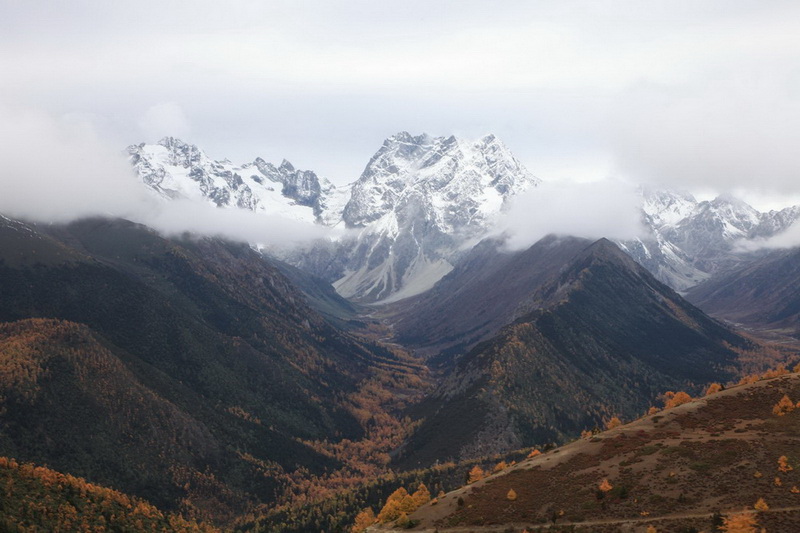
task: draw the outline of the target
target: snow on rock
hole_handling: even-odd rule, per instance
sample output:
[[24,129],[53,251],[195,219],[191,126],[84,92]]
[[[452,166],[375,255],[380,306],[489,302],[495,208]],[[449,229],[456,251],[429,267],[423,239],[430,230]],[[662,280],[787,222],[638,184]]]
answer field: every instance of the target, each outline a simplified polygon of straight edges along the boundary
[[295,219],[313,222],[321,210],[320,198],[323,185],[313,172],[297,170],[285,160],[278,168],[258,158],[254,162],[236,166],[228,160],[217,161],[212,159],[197,147],[172,137],[166,137],[155,144],[142,144],[130,146],[128,150],[131,162],[140,178],[149,188],[167,200],[182,198],[212,202],[219,207],[234,207],[284,216]]
[[[348,237],[291,250],[270,250],[285,260],[333,283],[342,296],[365,302],[393,301],[423,292],[448,273],[463,254],[489,232],[512,197],[540,183],[494,135],[475,140],[399,133],[385,140],[355,182],[338,188],[309,170],[299,170],[285,160],[276,166],[257,157],[252,163],[236,165],[227,160],[215,160],[195,146],[169,136],[154,144],[139,144],[128,148],[132,164],[143,183],[164,200],[186,198],[210,202],[222,208],[241,208],[334,227],[349,228]],[[643,220],[649,229],[648,237],[616,243],[629,255],[674,289],[682,291],[746,259],[736,246],[743,240],[768,238],[785,230],[800,217],[800,206],[762,214],[742,201],[726,195],[701,203],[688,193],[643,189],[641,206]]]

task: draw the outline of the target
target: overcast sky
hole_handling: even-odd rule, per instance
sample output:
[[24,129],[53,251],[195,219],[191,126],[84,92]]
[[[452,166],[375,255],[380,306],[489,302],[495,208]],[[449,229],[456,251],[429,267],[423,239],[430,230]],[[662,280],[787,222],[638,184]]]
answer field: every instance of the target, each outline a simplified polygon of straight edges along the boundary
[[386,137],[398,131],[474,137],[495,132],[530,170],[544,180],[613,178],[681,187],[700,193],[738,192],[761,208],[800,202],[800,2],[756,1],[504,1],[237,1],[137,2],[0,0],[0,101],[8,116],[46,115],[57,120],[76,121],[95,130],[96,137],[114,148],[175,134],[203,148],[213,157],[245,162],[259,156],[278,163],[282,157],[340,183],[354,180]]

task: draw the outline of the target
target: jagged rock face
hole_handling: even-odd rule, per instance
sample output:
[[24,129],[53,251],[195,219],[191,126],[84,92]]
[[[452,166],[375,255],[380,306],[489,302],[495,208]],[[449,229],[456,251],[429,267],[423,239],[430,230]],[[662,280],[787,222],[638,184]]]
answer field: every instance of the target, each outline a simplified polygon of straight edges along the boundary
[[752,258],[752,254],[746,254],[736,248],[739,243],[749,240],[773,236],[787,229],[800,215],[800,208],[792,207],[777,211],[761,213],[743,201],[727,195],[720,196],[710,201],[699,202],[689,194],[664,191],[643,191],[643,219],[650,232],[650,236],[643,239],[619,242],[620,247],[649,270],[661,281],[680,291],[688,289],[716,274],[730,269]]
[[350,227],[363,227],[392,212],[405,211],[413,214],[417,208],[424,214],[435,208],[428,221],[442,232],[451,234],[470,226],[485,226],[487,218],[496,213],[506,197],[526,189],[537,181],[513,156],[507,148],[492,135],[472,143],[452,137],[432,138],[426,135],[414,137],[404,132],[386,140],[380,150],[372,158],[359,179],[353,186],[352,195],[344,210],[343,219]]
[[277,168],[258,157],[252,164],[236,165],[227,160],[218,161],[212,159],[197,147],[171,137],[166,137],[154,145],[142,144],[130,146],[128,150],[134,168],[144,183],[161,196],[169,200],[185,198],[210,201],[219,207],[233,207],[282,215],[313,222],[322,209],[320,202],[323,185],[313,172],[297,170],[286,160]]
[[402,298],[425,291],[449,271],[464,244],[488,231],[510,197],[536,185],[539,181],[521,165],[501,142],[491,135],[474,142],[451,137],[412,136],[403,132],[388,139],[370,161],[359,179],[353,184],[350,198],[343,210],[342,219],[348,227],[360,229],[359,237],[347,252],[351,259],[335,286],[344,296],[373,301]]

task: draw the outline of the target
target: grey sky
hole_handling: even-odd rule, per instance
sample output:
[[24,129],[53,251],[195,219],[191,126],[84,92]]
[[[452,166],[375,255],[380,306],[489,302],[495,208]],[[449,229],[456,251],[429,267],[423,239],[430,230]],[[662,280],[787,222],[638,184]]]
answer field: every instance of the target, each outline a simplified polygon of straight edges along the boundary
[[177,134],[205,149],[211,156],[243,162],[261,156],[274,162],[284,158],[340,183],[355,179],[384,138],[400,130],[475,137],[492,131],[502,139],[530,170],[545,180],[616,177],[711,192],[737,191],[764,207],[800,200],[800,160],[795,154],[800,137],[800,6],[795,2],[733,1],[597,2],[350,1],[114,2],[39,2],[0,0],[0,104],[20,113],[41,112],[91,124],[100,139],[120,149],[133,142],[153,142],[162,135]]

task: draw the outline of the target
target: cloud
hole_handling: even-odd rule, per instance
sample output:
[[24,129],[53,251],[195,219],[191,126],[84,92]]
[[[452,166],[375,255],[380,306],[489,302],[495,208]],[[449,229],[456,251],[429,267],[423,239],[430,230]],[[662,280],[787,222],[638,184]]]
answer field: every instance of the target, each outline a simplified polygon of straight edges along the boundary
[[190,133],[191,129],[189,121],[181,106],[173,102],[165,102],[150,107],[138,122],[140,128],[146,139],[152,141],[166,136],[185,137]]
[[536,173],[545,177],[621,175],[634,181],[676,185],[693,191],[701,185],[721,193],[733,188],[784,198],[786,192],[800,193],[798,162],[791,152],[800,138],[800,69],[800,6],[797,2],[745,0],[606,2],[571,0],[547,3],[508,0],[501,9],[481,0],[408,1],[401,6],[363,0],[274,2],[233,1],[222,4],[202,0],[191,5],[142,0],[133,11],[122,3],[92,1],[43,5],[18,1],[0,17],[0,62],[4,69],[0,100],[27,102],[59,114],[74,112],[103,115],[118,146],[157,138],[191,126],[193,139],[210,154],[243,161],[260,156],[276,161],[285,158],[342,184],[356,178],[383,138],[400,130],[473,136],[494,132]]
[[99,214],[123,217],[130,216],[153,201],[142,187],[132,179],[130,167],[120,150],[110,150],[96,134],[91,124],[79,118],[56,119],[41,111],[0,106],[0,182],[0,212],[10,216],[53,222],[64,222],[78,217]]
[[561,182],[543,184],[514,199],[509,209],[498,222],[496,232],[507,237],[506,246],[513,250],[525,249],[549,234],[566,235],[595,239],[604,237],[615,240],[623,240],[643,236],[645,231],[641,221],[641,196],[633,185],[615,180],[608,179],[589,183]]
[[760,239],[742,240],[737,243],[737,249],[744,252],[751,252],[763,249],[783,249],[794,248],[800,246],[800,220],[797,220],[784,231],[767,239]]
[[336,229],[279,216],[254,212],[238,208],[219,208],[209,203],[204,203],[188,200],[175,200],[165,204],[160,204],[158,208],[134,217],[138,221],[147,225],[168,236],[178,236],[186,232],[207,236],[218,237],[273,247],[289,248],[320,239],[336,239],[344,236],[346,230]]
[[88,216],[120,217],[142,223],[171,236],[187,232],[267,245],[286,246],[324,238],[336,238],[342,234],[318,225],[236,209],[219,209],[210,204],[187,201],[167,202],[149,193],[136,176],[122,151],[105,143],[96,133],[91,123],[80,117],[56,118],[40,111],[0,106],[0,191],[0,213],[15,218],[40,222],[62,223]]

